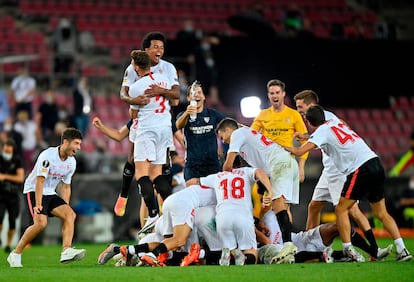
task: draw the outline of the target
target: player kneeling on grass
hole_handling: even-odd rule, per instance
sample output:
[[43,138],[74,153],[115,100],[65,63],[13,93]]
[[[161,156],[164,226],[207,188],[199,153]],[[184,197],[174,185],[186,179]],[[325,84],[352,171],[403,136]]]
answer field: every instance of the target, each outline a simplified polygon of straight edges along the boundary
[[[142,244],[120,247],[115,244],[111,244],[105,251],[101,253],[98,259],[98,264],[104,264],[118,253],[122,253],[126,258],[127,265],[134,254],[138,254],[142,252],[148,253],[140,258],[142,261],[153,266],[164,266],[168,257],[168,251],[176,249],[186,244],[194,225],[195,209],[199,207],[214,205],[216,201],[215,195],[213,190],[208,188],[203,188],[198,185],[193,185],[189,187],[173,194],[166,198],[163,204],[163,219],[162,234],[165,239],[161,242],[153,242]],[[185,258],[180,266],[186,266],[192,263],[199,258],[199,254],[200,248],[198,247]]]
[[[189,246],[190,242],[194,242],[193,238],[189,238],[188,238],[186,246],[181,247],[174,251],[168,251],[168,255],[164,254],[167,259],[164,263],[169,266],[177,266],[188,263],[188,259],[185,258],[197,256],[194,260],[194,262],[198,262],[199,259],[203,259],[205,254],[204,250],[200,249],[200,245],[197,243],[193,243]],[[142,266],[149,265],[140,259],[148,254],[144,252],[136,253],[132,255],[127,256],[126,249],[120,247],[115,244],[111,244],[109,249],[114,251],[115,254],[118,250],[120,252],[113,256],[115,266]],[[164,216],[162,214],[155,224],[153,231],[144,235],[138,242],[139,245],[148,244],[152,242],[161,242],[164,240],[164,236],[162,234],[162,229]],[[193,231],[190,235],[190,237],[193,235]]]

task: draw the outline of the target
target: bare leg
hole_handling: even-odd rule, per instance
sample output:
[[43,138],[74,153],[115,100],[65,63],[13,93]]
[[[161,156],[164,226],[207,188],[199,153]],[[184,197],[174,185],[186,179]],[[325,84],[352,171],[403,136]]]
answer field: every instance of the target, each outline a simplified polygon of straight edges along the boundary
[[350,216],[354,219],[357,224],[364,232],[370,229],[371,229],[371,227],[367,218],[361,211],[357,203],[355,203],[349,210],[349,212]]
[[42,231],[46,228],[47,224],[47,216],[42,214],[35,214],[33,220],[34,223],[26,229],[19,241],[14,251],[15,253],[20,254],[22,253],[27,244],[28,244]]
[[385,199],[383,199],[378,202],[374,203],[370,203],[374,214],[383,224],[385,229],[389,232],[391,236],[394,240],[400,238],[401,238],[401,236],[397,225],[395,221],[389,214],[387,211],[385,204]]
[[74,233],[74,227],[76,216],[75,212],[73,210],[69,205],[65,204],[58,207],[52,210],[52,214],[62,220],[62,251],[72,246],[72,244]]
[[320,225],[321,213],[322,210],[326,202],[322,201],[317,201],[311,200],[308,206],[308,213],[306,226],[306,230],[309,230],[319,225]]
[[340,236],[343,243],[350,243],[351,241],[351,226],[349,216],[349,209],[353,206],[356,201],[355,200],[347,199],[343,197],[341,197],[337,206],[335,210],[337,218],[337,224]]
[[192,229],[186,224],[182,224],[182,225],[175,226],[173,229],[173,236],[169,238],[166,238],[162,243],[166,246],[168,250],[174,250],[181,246],[184,246],[190,234]]
[[319,229],[321,237],[325,246],[328,246],[332,244],[334,239],[337,237],[338,237],[339,233],[338,228],[336,223],[327,223],[320,225]]

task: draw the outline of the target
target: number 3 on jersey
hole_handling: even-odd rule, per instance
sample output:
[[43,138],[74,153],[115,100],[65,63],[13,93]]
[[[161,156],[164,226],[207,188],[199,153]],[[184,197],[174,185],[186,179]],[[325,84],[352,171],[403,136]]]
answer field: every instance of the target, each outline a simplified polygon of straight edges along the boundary
[[226,178],[224,179],[220,182],[220,186],[223,191],[223,198],[224,200],[229,199],[229,196],[234,199],[240,199],[244,198],[245,194],[244,187],[245,187],[245,183],[243,178],[239,177],[235,177],[231,179]]
[[155,113],[162,113],[164,112],[166,108],[165,104],[166,98],[163,96],[156,96],[156,101],[159,102],[159,106],[161,106],[155,110]]

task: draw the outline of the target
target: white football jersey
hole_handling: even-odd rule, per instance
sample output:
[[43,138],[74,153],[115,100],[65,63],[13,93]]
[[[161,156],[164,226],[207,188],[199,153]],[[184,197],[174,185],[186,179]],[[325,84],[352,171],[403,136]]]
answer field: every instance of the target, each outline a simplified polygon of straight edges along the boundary
[[[152,73],[158,73],[164,75],[169,78],[169,83],[171,86],[179,84],[178,79],[178,77],[176,69],[173,64],[170,63],[164,60],[160,60],[160,62],[156,65],[151,67],[151,69],[150,69]],[[137,73],[134,69],[131,63],[127,68],[124,73],[124,77],[123,79],[122,86],[126,86],[129,87],[135,82],[139,79],[139,77]]]
[[172,194],[165,199],[164,206],[167,202],[174,201],[180,202],[182,205],[189,206],[194,209],[199,207],[203,207],[212,205],[216,205],[216,199],[215,194],[213,189],[209,188],[203,188],[199,185],[191,185],[184,189]]
[[[131,109],[139,110],[138,115],[138,129],[159,127],[162,126],[171,126],[171,117],[169,99],[164,96],[156,96],[151,98],[149,104],[140,106],[136,105],[130,105]],[[161,74],[157,73],[153,74],[151,73],[143,77],[131,85],[129,89],[129,96],[133,98],[144,95],[144,91],[154,84],[166,89],[170,89],[169,81],[167,77]]]
[[33,169],[26,179],[24,185],[23,193],[34,192],[36,187],[36,180],[37,176],[41,176],[45,177],[43,192],[43,195],[51,195],[56,194],[56,188],[61,181],[66,184],[71,184],[72,177],[75,172],[76,168],[76,159],[73,157],[68,157],[66,160],[62,161],[59,155],[59,147],[52,147],[47,149],[46,149],[40,153]]
[[[335,165],[330,159],[328,155],[322,150],[322,161],[324,168],[324,170],[328,177],[332,177],[340,175],[342,175],[342,174]],[[333,121],[340,122],[340,120],[336,115],[331,112],[324,110],[325,118],[325,120],[329,121]]]
[[134,69],[131,63],[126,69],[124,73],[123,81],[122,82],[122,86],[124,86],[129,87],[139,79],[139,77],[137,73]]
[[324,124],[320,126],[313,132],[308,141],[313,143],[324,151],[339,170],[341,172],[347,175],[354,171],[367,161],[377,156],[370,148],[361,137],[356,134],[352,129],[340,122],[332,120],[327,120]]
[[254,176],[256,168],[248,167],[235,169],[231,172],[226,171],[213,174],[200,178],[200,185],[214,188],[216,195],[217,204],[216,209],[217,215],[223,211],[234,211],[240,214],[239,211],[245,211],[253,215],[252,193],[251,191],[253,185],[256,181]]
[[272,170],[271,172],[270,164],[277,160],[278,155],[291,155],[284,148],[277,144],[260,133],[248,127],[239,128],[232,133],[230,142],[228,152],[235,152],[239,153],[242,158],[249,164],[253,167],[260,168],[264,170],[269,175],[273,175]]
[[151,67],[151,72],[155,74],[157,73],[166,76],[169,80],[169,82],[170,88],[175,85],[179,85],[178,75],[175,66],[171,63],[161,59],[159,63],[156,65]]

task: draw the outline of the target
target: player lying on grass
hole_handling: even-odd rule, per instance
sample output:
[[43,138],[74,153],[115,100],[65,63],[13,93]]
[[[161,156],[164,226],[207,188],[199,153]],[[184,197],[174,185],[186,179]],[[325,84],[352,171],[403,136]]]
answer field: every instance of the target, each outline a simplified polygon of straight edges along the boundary
[[[303,231],[296,233],[292,232],[292,241],[298,248],[297,253],[289,257],[286,261],[290,260],[297,263],[306,262],[326,262],[328,263],[336,261],[340,262],[349,261],[342,251],[333,251],[331,247],[333,240],[339,236],[339,232],[336,223],[325,223],[307,231]],[[282,247],[282,244],[271,244],[271,241],[265,239],[270,232],[263,220],[256,221],[256,226],[258,233],[262,233],[262,236],[258,236],[259,243],[263,245],[259,249],[259,263],[263,263],[268,264],[275,263],[274,257],[278,255]],[[383,249],[379,247],[375,254],[372,248],[359,233],[354,230],[352,230],[351,238],[353,245],[363,250],[370,255],[370,261],[382,260],[392,252],[393,246],[392,244]],[[272,226],[278,226],[277,224]],[[364,260],[359,261],[363,262]]]

